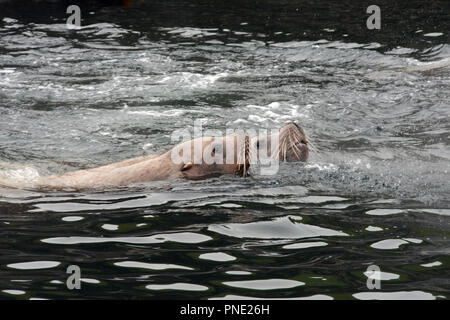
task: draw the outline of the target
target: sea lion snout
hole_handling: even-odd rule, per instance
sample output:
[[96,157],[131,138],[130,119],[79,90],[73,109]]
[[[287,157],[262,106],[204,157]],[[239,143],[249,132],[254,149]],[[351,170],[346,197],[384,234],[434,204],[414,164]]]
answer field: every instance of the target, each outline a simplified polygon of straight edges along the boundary
[[306,135],[305,130],[296,123],[292,122],[280,128],[280,134],[279,141],[280,145],[279,152],[279,159],[283,161],[290,162],[298,162],[296,161],[306,162],[309,156],[309,150],[308,143]]
[[282,127],[277,132],[270,135],[261,135],[257,136],[252,139],[251,148],[252,148],[251,153],[253,159],[259,159],[267,157],[276,159],[287,162],[303,162],[307,161],[309,154],[309,149],[307,137],[304,129],[294,122],[290,122]]

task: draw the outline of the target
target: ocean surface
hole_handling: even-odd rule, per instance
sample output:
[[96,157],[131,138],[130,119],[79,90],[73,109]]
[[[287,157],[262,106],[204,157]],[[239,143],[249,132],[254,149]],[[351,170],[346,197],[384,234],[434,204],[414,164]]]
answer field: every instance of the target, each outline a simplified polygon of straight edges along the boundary
[[[201,122],[204,130],[271,130],[293,121],[303,127],[314,146],[307,163],[282,163],[276,175],[263,175],[252,169],[248,178],[228,176],[200,181],[164,181],[90,192],[26,190],[0,187],[0,299],[216,299],[239,298],[324,299],[448,299],[450,295],[450,146],[450,54],[448,16],[438,14],[445,2],[434,1],[421,12],[433,18],[394,19],[389,11],[381,30],[367,30],[365,8],[345,7],[350,17],[346,20],[341,7],[313,6],[304,1],[264,2],[260,5],[239,7],[237,1],[215,6],[204,1],[152,2],[153,8],[137,2],[135,7],[102,6],[82,8],[81,28],[67,30],[64,5],[35,3],[24,9],[5,3],[0,18],[0,176],[21,180],[101,165],[143,155],[161,153],[174,145],[173,132],[186,129],[193,133],[194,121]],[[69,290],[67,268],[74,265],[81,269],[81,289]],[[380,289],[371,289],[370,265],[380,268]]]

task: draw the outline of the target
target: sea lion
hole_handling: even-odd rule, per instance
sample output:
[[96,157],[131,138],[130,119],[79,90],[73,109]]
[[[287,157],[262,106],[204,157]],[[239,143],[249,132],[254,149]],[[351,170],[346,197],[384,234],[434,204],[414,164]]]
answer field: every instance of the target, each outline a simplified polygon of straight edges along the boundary
[[[304,130],[294,123],[290,123],[280,128],[278,132],[269,136],[257,136],[251,139],[245,134],[233,134],[222,137],[202,137],[180,143],[160,155],[140,157],[89,169],[75,171],[60,175],[55,175],[40,177],[32,181],[25,182],[0,179],[0,185],[4,185],[18,188],[45,189],[93,189],[127,185],[135,183],[181,178],[194,180],[215,177],[225,174],[235,174],[246,177],[251,161],[257,161],[261,154],[282,161],[305,161],[308,157],[308,144]],[[266,150],[262,153],[258,151]]]

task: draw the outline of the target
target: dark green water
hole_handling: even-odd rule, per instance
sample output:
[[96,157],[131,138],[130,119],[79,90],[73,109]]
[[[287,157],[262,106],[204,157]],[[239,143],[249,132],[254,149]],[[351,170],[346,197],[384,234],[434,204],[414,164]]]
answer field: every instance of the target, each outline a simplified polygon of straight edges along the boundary
[[[251,297],[264,298],[363,299],[380,298],[446,299],[450,296],[449,121],[450,75],[447,61],[450,57],[448,7],[446,1],[432,1],[426,6],[414,1],[404,5],[380,3],[383,20],[381,31],[366,30],[366,4],[295,1],[268,2],[232,1],[223,2],[191,1],[170,1],[124,7],[80,4],[82,12],[82,29],[68,31],[65,24],[65,3],[0,4],[2,15],[0,23],[0,174],[19,179],[86,168],[146,154],[159,153],[172,146],[171,135],[176,129],[192,129],[195,120],[203,120],[204,129],[273,129],[291,121],[301,124],[316,147],[307,163],[282,164],[277,175],[264,176],[255,171],[248,179],[230,176],[202,181],[171,181],[92,192],[44,192],[0,188],[0,299],[46,298],[195,299]],[[74,264],[81,268],[81,290],[68,290],[66,268]],[[371,264],[381,268],[381,290],[369,290],[366,271]]]

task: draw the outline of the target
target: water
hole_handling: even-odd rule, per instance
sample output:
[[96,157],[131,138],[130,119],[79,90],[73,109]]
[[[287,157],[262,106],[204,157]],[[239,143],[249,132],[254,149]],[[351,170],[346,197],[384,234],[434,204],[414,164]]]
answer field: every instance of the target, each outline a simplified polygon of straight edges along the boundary
[[[430,11],[434,28],[412,23],[405,37],[397,37],[400,31],[394,28],[368,38],[361,29],[344,29],[360,18],[356,13],[336,27],[331,27],[337,16],[323,8],[302,8],[300,16],[321,12],[323,20],[294,20],[295,8],[262,6],[259,17],[227,6],[228,21],[219,16],[221,7],[210,7],[201,1],[193,2],[193,13],[200,8],[210,13],[199,20],[188,13],[182,3],[172,2],[146,15],[142,10],[113,7],[91,7],[83,17],[81,30],[66,30],[64,5],[51,4],[50,17],[27,12],[21,15],[6,5],[0,27],[0,174],[20,180],[99,165],[147,154],[159,153],[172,146],[171,135],[176,129],[192,129],[195,120],[202,119],[204,129],[272,129],[294,120],[301,125],[317,148],[306,164],[283,164],[276,176],[262,176],[255,172],[246,179],[228,176],[201,181],[169,181],[91,192],[49,192],[0,188],[0,295],[1,299],[122,298],[192,298],[196,299],[249,298],[371,299],[376,298],[448,299],[450,293],[449,258],[450,211],[449,206],[449,67],[427,68],[427,63],[450,58],[446,20],[437,14],[440,2]],[[82,290],[67,290],[68,265],[81,267]],[[377,265],[381,270],[381,290],[367,289],[368,266]],[[265,13],[276,15],[278,9],[283,19],[265,23]]]

